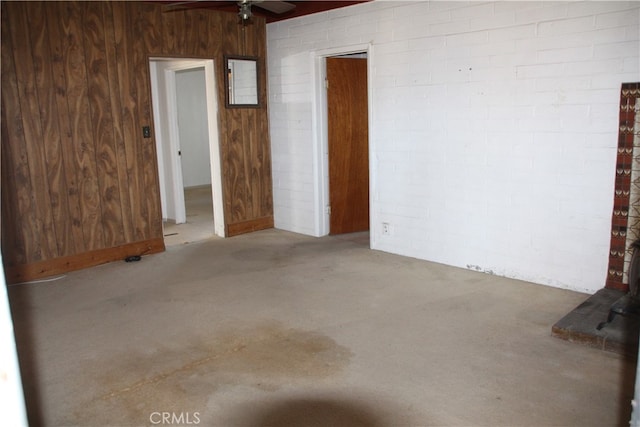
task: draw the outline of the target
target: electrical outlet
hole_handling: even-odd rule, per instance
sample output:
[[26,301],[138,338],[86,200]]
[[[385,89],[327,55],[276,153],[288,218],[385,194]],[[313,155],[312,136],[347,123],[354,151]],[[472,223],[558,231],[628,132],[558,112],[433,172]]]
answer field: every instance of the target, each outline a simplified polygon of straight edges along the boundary
[[385,235],[390,235],[390,224],[386,222],[383,222],[382,225],[382,234]]

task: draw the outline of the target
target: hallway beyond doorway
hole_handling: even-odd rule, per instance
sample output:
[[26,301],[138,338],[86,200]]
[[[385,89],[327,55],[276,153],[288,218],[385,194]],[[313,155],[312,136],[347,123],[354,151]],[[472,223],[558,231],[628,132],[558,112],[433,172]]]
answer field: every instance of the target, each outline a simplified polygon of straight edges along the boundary
[[209,239],[214,237],[214,222],[212,206],[212,192],[211,185],[204,185],[193,187],[185,188],[184,191],[186,214],[186,223],[180,224],[165,221],[163,224],[165,246],[171,246],[189,243]]

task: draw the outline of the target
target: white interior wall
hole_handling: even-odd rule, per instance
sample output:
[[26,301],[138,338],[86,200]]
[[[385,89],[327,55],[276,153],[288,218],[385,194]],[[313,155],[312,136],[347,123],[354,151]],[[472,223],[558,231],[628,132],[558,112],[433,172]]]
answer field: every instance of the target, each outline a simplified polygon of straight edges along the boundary
[[[318,54],[329,49],[369,44],[371,195],[371,236],[372,248],[557,287],[593,292],[605,286],[615,171],[620,83],[639,80],[639,3],[633,2],[396,2],[376,1],[267,25],[270,124],[273,169],[275,226],[279,228],[319,236],[323,206],[315,202],[323,178],[314,172],[319,158],[314,68]],[[382,235],[382,222],[391,224],[390,235]]]
[[167,83],[165,77],[166,70],[176,66],[182,62],[159,59],[150,61],[150,73],[152,84],[152,94],[156,148],[159,166],[159,177],[163,220],[176,218],[175,206],[173,202],[175,200],[174,187],[172,183],[173,167],[170,156],[164,156],[164,153],[171,151],[169,136],[170,135],[168,106],[169,104],[169,96],[167,90]]
[[211,167],[209,159],[209,138],[207,125],[208,119],[207,112],[205,84],[205,72],[203,68],[176,71],[176,87],[178,119],[181,150],[181,157],[184,188],[211,184]]

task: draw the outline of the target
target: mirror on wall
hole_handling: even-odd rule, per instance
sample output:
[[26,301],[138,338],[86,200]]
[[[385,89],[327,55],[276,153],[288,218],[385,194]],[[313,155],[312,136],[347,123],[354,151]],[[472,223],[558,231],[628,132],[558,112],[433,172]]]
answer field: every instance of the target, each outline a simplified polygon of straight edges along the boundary
[[258,73],[257,58],[253,57],[237,56],[225,56],[225,63],[226,102],[227,107],[259,107],[258,84]]

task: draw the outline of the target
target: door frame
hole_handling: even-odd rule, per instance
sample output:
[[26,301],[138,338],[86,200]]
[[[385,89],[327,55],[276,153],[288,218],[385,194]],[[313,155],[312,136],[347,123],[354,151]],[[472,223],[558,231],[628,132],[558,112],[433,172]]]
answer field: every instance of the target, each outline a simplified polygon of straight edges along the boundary
[[[330,229],[329,198],[328,138],[328,122],[326,82],[326,58],[343,55],[365,53],[367,58],[367,78],[369,139],[368,143],[369,159],[369,201],[370,205],[369,222],[371,230],[373,223],[374,212],[372,208],[375,195],[375,175],[370,171],[374,170],[375,161],[372,142],[376,140],[372,136],[373,109],[372,78],[373,74],[372,59],[373,50],[371,44],[358,44],[315,51],[311,53],[312,68],[314,85],[312,106],[313,160],[314,192],[314,210],[316,214],[314,220],[314,226],[316,237],[329,235]],[[375,233],[370,233],[370,242],[373,246],[373,238]]]
[[[167,98],[167,120],[169,135],[164,135],[160,126],[155,126],[161,188],[163,207],[167,202],[167,196],[164,182],[168,178],[164,169],[164,157],[169,158],[171,167],[170,175],[175,215],[175,220],[177,224],[186,222],[186,212],[184,196],[184,189],[181,160],[178,154],[180,150],[180,141],[179,137],[176,80],[176,72],[191,69],[204,68],[205,76],[205,87],[207,103],[207,123],[209,139],[209,151],[211,170],[214,234],[220,237],[225,237],[224,214],[224,206],[222,188],[222,175],[218,123],[218,104],[215,74],[215,64],[214,59],[149,57],[149,62],[156,61],[170,61],[175,63],[165,68],[164,73]],[[158,101],[153,99],[154,119],[156,119]],[[157,92],[158,81],[152,76],[153,91]],[[164,138],[168,140],[168,144],[164,144]]]

